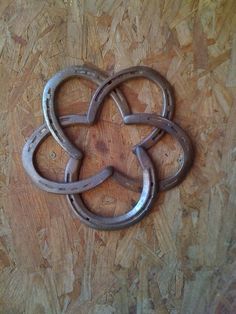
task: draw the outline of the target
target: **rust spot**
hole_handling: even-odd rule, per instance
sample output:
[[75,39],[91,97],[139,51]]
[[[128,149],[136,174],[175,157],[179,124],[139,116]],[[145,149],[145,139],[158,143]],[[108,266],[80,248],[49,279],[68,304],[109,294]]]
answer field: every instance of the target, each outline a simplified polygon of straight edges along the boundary
[[102,140],[98,140],[95,145],[95,148],[100,152],[105,154],[109,152],[109,150],[106,145],[106,143]]

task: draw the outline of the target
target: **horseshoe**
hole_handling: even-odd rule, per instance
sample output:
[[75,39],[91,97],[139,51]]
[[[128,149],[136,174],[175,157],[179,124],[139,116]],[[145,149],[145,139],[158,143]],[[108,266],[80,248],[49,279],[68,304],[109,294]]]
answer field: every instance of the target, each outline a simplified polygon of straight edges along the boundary
[[[64,133],[62,128],[60,122],[55,113],[55,93],[60,84],[65,81],[73,77],[77,77],[82,78],[89,80],[98,85],[106,79],[107,75],[103,72],[88,66],[73,66],[65,69],[61,71],[56,73],[47,83],[43,91],[42,106],[45,121],[50,131],[54,138],[65,151],[73,158],[82,158],[82,154],[80,150],[69,141],[68,137]],[[130,110],[125,99],[119,90],[116,90],[111,93],[111,96],[117,105],[123,119],[125,115],[130,114]],[[87,114],[78,115],[78,123],[85,124],[89,124],[87,118]]]
[[[26,172],[30,177],[35,184],[41,189],[48,192],[59,194],[80,193],[88,190],[95,187],[104,181],[112,175],[114,170],[111,166],[105,168],[96,174],[86,179],[71,183],[59,182],[52,181],[42,177],[35,167],[34,160],[35,154],[38,147],[50,134],[50,132],[45,123],[36,129],[27,141],[24,146],[22,152],[22,158],[23,166]],[[65,127],[80,123],[80,117],[77,115],[68,115],[60,118],[60,123]]]
[[[163,102],[163,107],[162,111],[161,116],[170,120],[172,119],[174,111],[174,97],[172,88],[168,81],[158,72],[148,67],[142,66],[136,66],[120,71],[116,73],[112,76],[108,78],[98,87],[93,96],[89,106],[87,117],[89,123],[93,123],[97,116],[99,110],[105,98],[108,94],[122,83],[126,81],[134,78],[143,77],[148,79],[152,81],[159,86],[162,92]],[[156,128],[136,146],[143,147],[147,149],[152,147],[164,135],[164,131],[162,131]]]
[[[135,114],[129,115],[124,118],[124,123],[128,125],[131,124],[146,124],[154,126],[168,133],[174,137],[180,144],[183,150],[184,155],[182,164],[179,170],[173,175],[159,181],[160,191],[168,190],[174,187],[180,183],[185,177],[191,167],[193,162],[194,152],[192,144],[190,139],[186,132],[182,128],[172,121],[159,116],[155,114],[147,114],[149,113],[139,114]],[[122,182],[121,175],[119,183],[125,186]]]
[[[141,194],[139,200],[136,204],[131,210],[124,214],[118,216],[112,217],[106,217],[92,213],[85,205],[82,200],[79,194],[72,194],[67,196],[68,201],[72,208],[76,216],[80,218],[83,222],[91,227],[96,229],[109,230],[114,230],[124,228],[132,225],[136,223],[142,219],[148,212],[158,192],[158,185],[156,180],[155,171],[154,167],[148,155],[142,147],[138,147],[135,149],[135,153],[141,166],[143,170],[143,186]],[[80,160],[70,159],[67,165],[65,172],[65,181],[69,183],[78,178],[78,174],[80,166]]]

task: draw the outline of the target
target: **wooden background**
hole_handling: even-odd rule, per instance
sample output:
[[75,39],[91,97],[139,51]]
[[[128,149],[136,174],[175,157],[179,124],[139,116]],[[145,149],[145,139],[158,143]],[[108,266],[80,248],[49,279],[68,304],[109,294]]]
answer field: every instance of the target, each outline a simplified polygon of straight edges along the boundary
[[[1,134],[0,164],[1,203],[0,210],[0,313],[15,314],[58,313],[137,314],[169,313],[173,314],[236,313],[236,244],[235,240],[236,206],[236,89],[236,1],[190,0],[146,0],[142,1],[102,0],[93,1],[57,0],[39,1],[1,0],[0,5]],[[21,159],[22,146],[32,131],[42,123],[41,98],[44,85],[53,74],[66,66],[85,63],[93,64],[110,73],[134,65],[147,65],[161,72],[174,86],[176,97],[175,121],[188,131],[196,147],[196,157],[194,165],[186,180],[174,190],[161,193],[150,215],[131,228],[114,232],[93,231],[74,219],[65,198],[43,192],[33,185],[22,168]],[[150,129],[146,127],[124,126],[117,110],[111,100],[107,100],[98,123],[91,127],[74,127],[67,131],[70,137],[86,153],[80,177],[86,177],[110,163],[134,177],[141,176],[140,170],[131,149]],[[86,202],[94,212],[111,215],[125,212],[138,198],[138,194],[124,190],[110,179],[99,187],[83,195]],[[64,83],[57,96],[59,114],[85,112],[94,88],[92,83],[76,79]],[[161,112],[161,101],[158,88],[146,80],[130,81],[121,87],[134,112]],[[37,160],[40,171],[49,178],[63,180],[64,168],[68,157],[50,137],[39,149]],[[181,158],[181,149],[168,135],[150,151],[161,177],[174,172]]]

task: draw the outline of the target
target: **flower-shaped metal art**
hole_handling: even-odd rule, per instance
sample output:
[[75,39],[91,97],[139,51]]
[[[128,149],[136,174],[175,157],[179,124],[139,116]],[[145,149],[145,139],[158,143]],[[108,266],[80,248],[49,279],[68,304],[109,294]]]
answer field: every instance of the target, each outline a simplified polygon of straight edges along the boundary
[[[42,103],[45,123],[34,131],[24,146],[22,154],[23,165],[27,173],[38,187],[48,192],[67,195],[67,198],[77,217],[90,226],[97,229],[120,229],[131,225],[137,222],[148,212],[157,196],[159,190],[163,191],[172,188],[181,182],[189,171],[193,161],[193,148],[190,139],[184,130],[171,120],[173,116],[174,106],[174,99],[172,89],[167,80],[155,70],[142,66],[132,67],[121,71],[109,77],[106,73],[88,66],[73,66],[60,71],[49,80],[44,89]],[[108,95],[112,97],[117,106],[125,124],[142,124],[154,126],[153,131],[139,143],[134,146],[133,150],[143,171],[143,183],[131,179],[113,167],[109,166],[101,170],[96,174],[80,181],[79,174],[83,153],[66,136],[63,129],[74,124],[94,124],[98,118],[104,100]],[[120,184],[129,189],[141,192],[138,202],[131,210],[122,215],[111,217],[104,217],[91,212],[83,203],[80,193],[91,189],[99,185],[111,176]],[[71,77],[78,77],[90,80],[98,86],[89,104],[87,113],[82,115],[70,115],[58,118],[55,113],[55,93],[60,84]],[[136,77],[144,77],[158,85],[162,92],[163,104],[161,115],[144,113],[132,114],[124,96],[118,89],[119,84]],[[65,182],[55,182],[42,177],[35,167],[34,159],[37,147],[51,134],[61,147],[68,153],[70,157],[65,170]],[[148,153],[148,149],[158,142],[165,132],[169,133],[179,142],[182,147],[184,155],[181,167],[173,176],[158,181],[154,165]]]

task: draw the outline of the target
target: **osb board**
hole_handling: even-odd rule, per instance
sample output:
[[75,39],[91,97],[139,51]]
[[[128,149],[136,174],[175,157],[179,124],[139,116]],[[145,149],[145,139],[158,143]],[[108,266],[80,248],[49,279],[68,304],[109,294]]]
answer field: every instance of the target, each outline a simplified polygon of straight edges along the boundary
[[[202,0],[198,1],[165,0],[123,1],[119,0],[77,1],[72,0],[56,1],[14,1],[2,0],[0,4],[1,112],[1,181],[0,277],[1,313],[140,313],[195,313],[236,313],[236,246],[235,242],[236,192],[236,104],[235,97],[236,75],[236,4],[235,0],[221,1]],[[88,63],[106,70],[110,73],[129,66],[144,64],[160,71],[174,85],[176,100],[175,121],[188,131],[193,140],[196,150],[195,164],[186,180],[175,189],[160,194],[149,216],[140,223],[128,229],[114,232],[95,231],[86,227],[73,217],[65,198],[41,191],[33,185],[22,169],[21,160],[22,146],[34,129],[42,123],[41,98],[44,84],[57,71],[69,65]],[[140,170],[131,149],[150,129],[145,127],[124,126],[117,110],[111,100],[107,100],[98,123],[91,127],[75,127],[67,131],[69,135],[86,154],[80,177],[85,177],[110,164],[135,177],[141,176]],[[128,209],[139,196],[135,193],[129,192],[109,180],[97,188],[84,194],[85,201],[97,213],[109,215],[118,214]],[[134,80],[121,87],[134,112],[161,112],[161,99],[157,88],[146,80]],[[85,112],[94,88],[93,84],[80,80],[72,80],[62,86],[57,97],[59,114]],[[47,177],[62,181],[67,155],[49,138],[38,151],[37,159],[40,170]],[[161,177],[176,170],[181,157],[181,151],[175,141],[167,136],[150,151]]]

